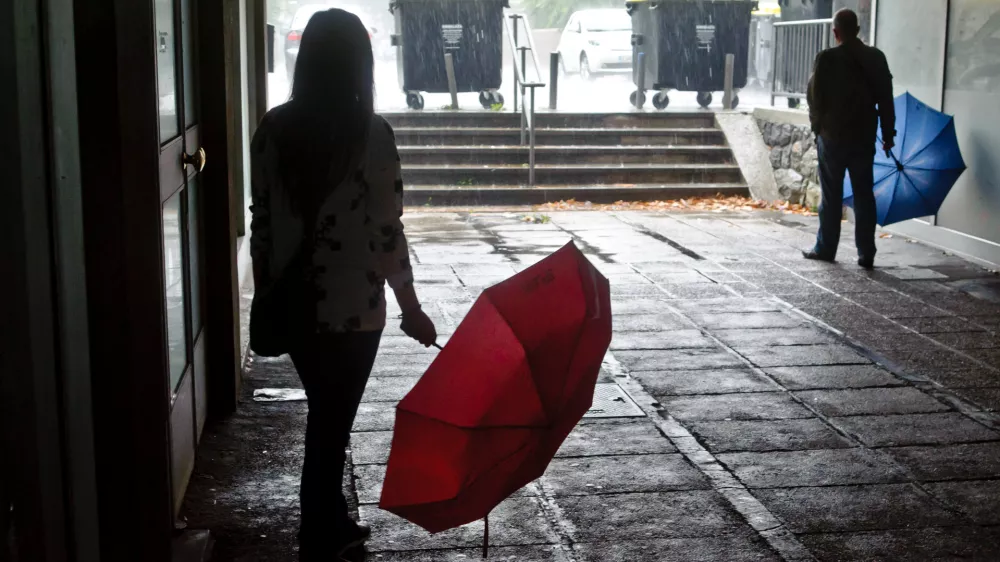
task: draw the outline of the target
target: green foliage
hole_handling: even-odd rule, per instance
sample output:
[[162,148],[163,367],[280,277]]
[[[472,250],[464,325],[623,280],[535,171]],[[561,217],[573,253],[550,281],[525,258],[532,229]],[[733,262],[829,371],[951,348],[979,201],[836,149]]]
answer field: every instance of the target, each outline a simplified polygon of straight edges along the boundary
[[521,0],[520,5],[527,15],[533,29],[564,28],[572,13],[580,10],[598,8],[619,8],[624,10],[624,0]]

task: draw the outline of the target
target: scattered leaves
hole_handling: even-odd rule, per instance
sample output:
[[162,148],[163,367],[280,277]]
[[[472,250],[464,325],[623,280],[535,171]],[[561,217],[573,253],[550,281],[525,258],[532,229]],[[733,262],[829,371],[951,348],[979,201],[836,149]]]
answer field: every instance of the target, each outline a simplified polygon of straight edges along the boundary
[[893,235],[889,233],[884,233],[880,234],[879,238],[885,239],[889,239],[893,238]]
[[551,217],[547,215],[539,215],[525,215],[520,218],[521,221],[526,223],[541,224],[546,224],[551,221]]
[[535,209],[552,211],[567,210],[592,210],[613,211],[626,210],[649,211],[689,211],[722,213],[726,212],[768,210],[807,216],[816,216],[815,211],[803,205],[784,202],[772,202],[752,199],[739,196],[720,196],[715,197],[693,198],[674,200],[643,202],[633,202],[619,201],[612,204],[597,204],[577,201],[573,199],[539,205]]

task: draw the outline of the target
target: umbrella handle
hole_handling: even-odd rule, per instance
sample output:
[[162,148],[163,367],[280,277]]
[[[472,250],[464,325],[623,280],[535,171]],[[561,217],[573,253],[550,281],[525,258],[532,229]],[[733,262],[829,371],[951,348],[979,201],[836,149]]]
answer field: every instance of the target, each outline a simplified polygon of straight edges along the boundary
[[438,349],[443,351],[443,347],[439,344],[435,342],[434,344],[431,344]]
[[894,154],[891,149],[886,151],[886,155],[890,157],[895,163],[898,171],[902,171],[905,169],[904,165],[900,162]]

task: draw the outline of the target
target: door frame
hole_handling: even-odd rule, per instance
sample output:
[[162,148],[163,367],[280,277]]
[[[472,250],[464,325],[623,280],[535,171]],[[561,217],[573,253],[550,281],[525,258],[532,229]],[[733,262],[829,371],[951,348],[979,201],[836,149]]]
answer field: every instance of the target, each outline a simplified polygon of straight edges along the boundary
[[[78,77],[85,242],[90,321],[97,478],[102,559],[168,562],[175,514],[172,498],[169,377],[167,361],[162,254],[156,57],[153,0],[90,0],[74,2]],[[202,1],[197,6],[197,71],[199,76],[201,144],[209,158],[198,183],[203,195],[204,279],[204,312],[210,417],[221,417],[235,410],[239,376],[239,330],[235,268],[235,232],[230,204],[232,189],[228,169],[226,73],[234,71],[226,64],[224,39],[228,30],[222,6],[240,0]]]

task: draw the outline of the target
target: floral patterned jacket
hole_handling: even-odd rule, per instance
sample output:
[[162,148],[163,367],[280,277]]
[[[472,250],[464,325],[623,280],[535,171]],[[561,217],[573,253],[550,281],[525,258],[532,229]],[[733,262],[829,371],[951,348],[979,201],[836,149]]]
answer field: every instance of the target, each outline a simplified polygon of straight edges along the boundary
[[[395,289],[413,282],[406,239],[403,232],[402,213],[403,186],[399,156],[392,129],[382,117],[376,115],[371,123],[368,145],[357,172],[348,174],[341,184],[330,190],[316,216],[311,264],[307,273],[316,290],[316,332],[378,331],[384,328],[386,319],[385,282]],[[251,149],[252,189],[251,256],[268,267],[256,280],[256,290],[266,290],[270,281],[279,277],[302,246],[304,222],[293,209],[278,172],[278,152],[276,128],[281,126],[281,105],[264,116],[254,136]]]

